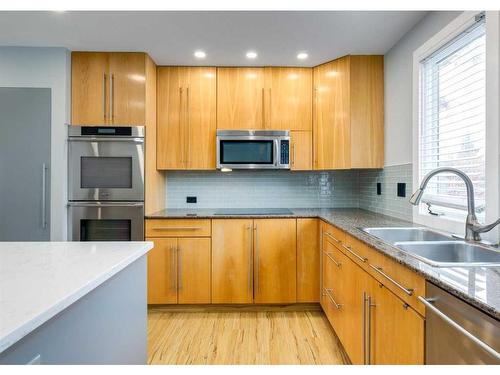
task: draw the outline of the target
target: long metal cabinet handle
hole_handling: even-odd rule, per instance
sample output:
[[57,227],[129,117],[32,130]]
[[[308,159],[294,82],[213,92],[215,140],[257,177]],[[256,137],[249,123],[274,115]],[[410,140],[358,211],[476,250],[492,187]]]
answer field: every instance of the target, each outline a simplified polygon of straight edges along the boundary
[[363,336],[362,340],[363,350],[363,362],[366,366],[367,362],[367,347],[366,332],[367,324],[366,320],[367,318],[366,314],[367,312],[366,310],[367,296],[366,292],[363,292],[362,309],[362,330]]
[[190,144],[190,96],[189,85],[186,89],[186,107],[187,127],[187,136],[186,141],[187,145],[186,158],[186,168],[190,167],[189,166],[190,160],[190,153],[191,149]]
[[425,298],[419,295],[418,298],[422,303],[439,317],[447,323],[453,328],[461,333],[480,347],[498,360],[500,360],[500,353],[478,338],[465,329],[445,314],[431,303],[432,301]]
[[371,364],[371,307],[375,307],[372,303],[372,297],[368,295],[367,300],[367,314],[366,335],[366,341],[367,339],[366,348],[367,348],[366,353],[366,364]]
[[175,246],[171,245],[170,248],[171,264],[170,268],[171,276],[171,290],[175,291],[177,288],[176,282],[177,280],[175,270]]
[[42,166],[42,199],[41,206],[42,204],[41,211],[41,224],[43,229],[47,228],[46,211],[46,179],[47,167],[45,163],[43,163]]
[[410,296],[412,295],[414,290],[410,288],[407,288],[403,286],[384,272],[382,268],[374,265],[370,264],[370,267],[391,282],[405,293]]
[[292,149],[292,153],[291,154],[292,157],[291,164],[293,168],[295,165],[295,144],[293,141],[291,145]]
[[336,309],[340,310],[342,306],[342,305],[337,303],[331,294],[332,290],[331,288],[327,288],[323,289],[325,290],[327,296],[335,307]]
[[333,236],[333,235],[328,232],[324,232],[324,234],[333,240],[337,243],[341,243],[342,242]]
[[252,291],[252,281],[253,277],[252,272],[252,236],[253,232],[252,231],[252,226],[248,225],[246,229],[248,230],[248,254],[249,252],[248,259],[249,264],[248,267],[248,289]]
[[[178,124],[178,131],[179,136],[183,134],[182,125],[183,112],[182,109],[182,96],[183,88],[179,86],[179,105]],[[185,165],[185,159],[184,161],[185,155],[185,143],[184,141],[182,147],[183,149],[181,155],[181,164]],[[181,132],[182,129],[182,133]]]
[[367,262],[368,259],[364,257],[361,256],[352,250],[350,247],[343,244],[341,244],[342,247],[350,253],[361,261],[363,262]]
[[110,118],[113,123],[114,121],[114,74],[111,74],[110,77]]
[[341,267],[341,263],[336,261],[331,254],[334,254],[330,252],[323,251],[323,252],[337,267]]
[[103,73],[103,113],[104,121],[106,121],[107,114],[106,105],[106,73]]
[[199,230],[204,229],[201,227],[154,227],[153,230]]
[[177,251],[177,270],[178,268],[177,277],[178,281],[177,284],[177,289],[180,290],[182,289],[182,266],[181,249],[179,245],[178,244],[176,249]]
[[254,282],[255,290],[257,293],[259,290],[259,266],[260,262],[259,257],[258,236],[258,229],[257,224],[255,224],[254,229],[255,236],[254,245],[256,263],[255,266],[255,278]]
[[262,88],[262,122],[262,128],[266,129],[265,116],[265,90],[266,89]]

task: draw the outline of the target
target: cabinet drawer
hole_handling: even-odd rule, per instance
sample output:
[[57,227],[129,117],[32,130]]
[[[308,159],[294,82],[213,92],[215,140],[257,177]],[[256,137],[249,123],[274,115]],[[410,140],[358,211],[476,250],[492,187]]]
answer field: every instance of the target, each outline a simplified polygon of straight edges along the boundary
[[210,219],[151,219],[146,221],[146,237],[209,237],[211,234],[211,230]]
[[329,224],[322,222],[322,244],[324,249],[328,243],[329,243],[335,246],[339,249],[341,249],[341,245],[345,238],[345,233],[337,228]]

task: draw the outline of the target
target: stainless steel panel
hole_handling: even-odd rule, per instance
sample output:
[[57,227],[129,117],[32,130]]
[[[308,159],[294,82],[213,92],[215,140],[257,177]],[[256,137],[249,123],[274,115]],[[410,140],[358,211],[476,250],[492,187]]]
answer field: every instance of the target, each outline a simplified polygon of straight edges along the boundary
[[[440,315],[428,308],[426,308],[426,364],[500,364],[500,361],[477,344],[477,340],[471,340],[471,338],[445,321]],[[447,317],[456,323],[469,333],[496,351],[500,353],[500,322],[429,282],[426,285],[426,300],[431,301],[432,305]]]
[[[96,138],[91,141],[86,138],[75,138],[69,137],[69,200],[74,201],[83,201],[90,200],[103,201],[108,200],[131,201],[140,201],[144,200],[144,144],[142,138],[120,138],[119,140],[105,137],[100,138]],[[86,157],[102,157],[106,158],[119,157],[123,157],[130,158],[132,165],[132,188],[88,188],[82,187],[82,173],[81,169],[82,159]],[[117,180],[117,187],[121,183]],[[107,173],[104,170],[100,173]]]
[[365,232],[386,242],[393,244],[397,242],[416,241],[448,241],[452,239],[451,236],[427,229],[428,228],[410,227],[381,227],[379,228],[360,228]]
[[70,223],[68,237],[73,241],[81,241],[81,220],[130,220],[131,226],[130,241],[143,241],[144,237],[144,206],[142,202],[69,202],[69,214],[68,218]]

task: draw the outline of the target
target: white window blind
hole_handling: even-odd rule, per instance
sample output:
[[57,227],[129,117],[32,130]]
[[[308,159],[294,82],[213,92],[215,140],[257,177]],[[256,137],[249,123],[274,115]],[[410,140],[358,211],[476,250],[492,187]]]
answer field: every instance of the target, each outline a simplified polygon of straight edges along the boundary
[[[485,109],[486,45],[484,16],[466,30],[420,62],[420,83],[419,124],[420,128],[419,153],[419,174],[420,180],[430,171],[439,167],[455,167],[467,173],[473,182],[478,216],[484,213],[485,197]],[[461,217],[466,213],[467,201],[465,185],[460,178],[452,174],[440,174],[430,180],[422,201],[439,207],[441,211],[452,217]]]

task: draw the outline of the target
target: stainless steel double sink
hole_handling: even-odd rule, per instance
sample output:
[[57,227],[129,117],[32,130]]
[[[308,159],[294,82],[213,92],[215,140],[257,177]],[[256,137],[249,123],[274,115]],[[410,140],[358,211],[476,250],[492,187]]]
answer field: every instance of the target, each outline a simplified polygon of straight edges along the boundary
[[436,267],[498,266],[500,266],[500,251],[494,249],[485,245],[466,242],[458,240],[451,236],[422,227],[386,227],[384,228],[360,228],[365,232],[389,244],[397,247],[412,256],[424,262]]

